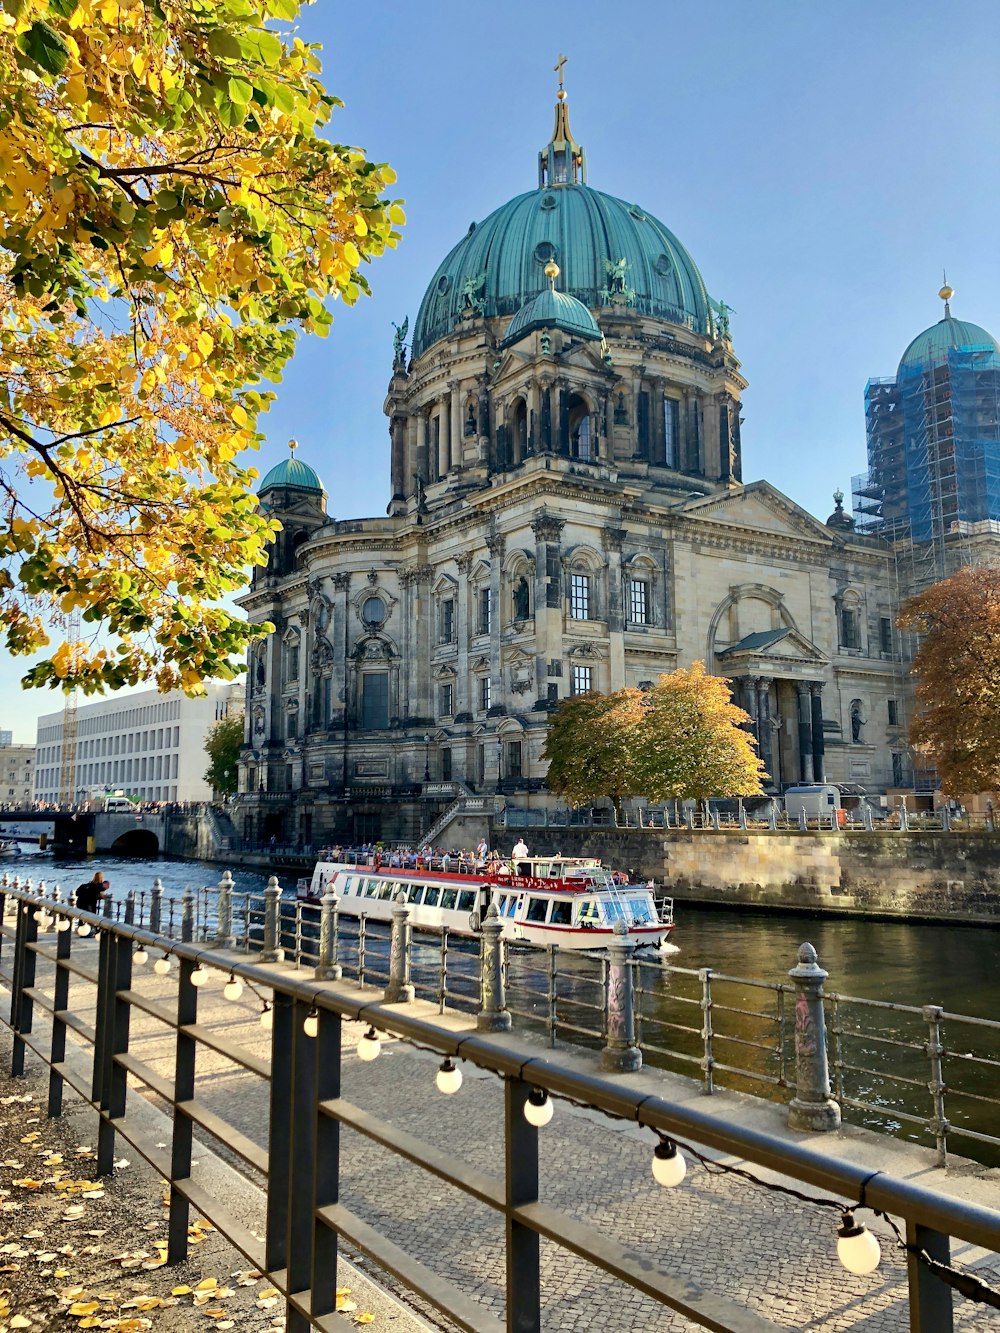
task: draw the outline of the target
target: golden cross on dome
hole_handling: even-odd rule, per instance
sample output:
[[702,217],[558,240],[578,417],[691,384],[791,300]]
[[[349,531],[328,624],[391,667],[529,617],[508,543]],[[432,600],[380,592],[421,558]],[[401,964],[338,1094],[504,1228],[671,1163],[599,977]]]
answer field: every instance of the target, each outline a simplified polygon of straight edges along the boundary
[[563,75],[563,68],[568,59],[564,55],[560,54],[554,67],[554,71],[558,73],[560,90],[562,89],[564,80]]

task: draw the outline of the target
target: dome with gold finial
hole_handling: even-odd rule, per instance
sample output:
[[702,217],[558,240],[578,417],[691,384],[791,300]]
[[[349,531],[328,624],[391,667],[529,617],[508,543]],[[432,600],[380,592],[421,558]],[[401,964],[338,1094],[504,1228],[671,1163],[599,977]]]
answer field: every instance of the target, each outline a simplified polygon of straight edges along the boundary
[[418,357],[439,340],[449,336],[467,319],[514,317],[528,303],[546,292],[545,265],[554,260],[562,272],[562,297],[572,297],[592,312],[611,305],[690,329],[706,337],[714,336],[715,324],[708,292],[691,255],[666,226],[637,203],[614,197],[587,185],[585,152],[570,130],[568,102],[560,85],[551,140],[538,156],[538,188],[514,197],[480,222],[475,222],[437,268],[423,298],[414,327],[413,354]]
[[1000,343],[985,329],[968,321],[955,319],[951,314],[950,301],[954,295],[954,289],[945,280],[937,295],[945,302],[945,316],[938,323],[925,330],[910,342],[900,361],[897,378],[921,372],[929,367],[944,364],[953,350],[1000,353]]
[[294,456],[299,444],[293,440],[289,442],[290,455],[270,470],[256,488],[259,497],[263,497],[267,492],[277,489],[293,490],[314,494],[325,495],[325,487],[315,470]]

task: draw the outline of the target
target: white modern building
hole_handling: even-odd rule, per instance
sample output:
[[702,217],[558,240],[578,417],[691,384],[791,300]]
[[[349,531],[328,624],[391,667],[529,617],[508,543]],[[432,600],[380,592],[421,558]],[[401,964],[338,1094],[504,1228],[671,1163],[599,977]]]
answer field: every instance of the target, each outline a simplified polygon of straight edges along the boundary
[[[243,711],[244,685],[240,682],[209,684],[207,696],[193,699],[179,690],[165,694],[152,690],[78,706],[76,717],[76,754],[71,798],[81,802],[108,791],[121,791],[138,801],[201,801],[211,799],[212,791],[203,777],[209,761],[204,747],[207,734],[217,720]],[[65,714],[62,710],[38,718],[35,800],[55,803],[61,796]]]

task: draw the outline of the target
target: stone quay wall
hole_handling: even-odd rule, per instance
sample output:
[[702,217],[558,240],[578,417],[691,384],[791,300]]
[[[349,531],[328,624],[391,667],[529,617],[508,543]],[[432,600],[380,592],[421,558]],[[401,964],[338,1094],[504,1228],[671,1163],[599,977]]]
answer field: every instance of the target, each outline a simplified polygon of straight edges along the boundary
[[[612,867],[628,870],[663,885],[666,892],[679,900],[732,905],[992,924],[1000,927],[1000,833],[890,832],[725,832],[579,828],[538,828],[523,831],[531,854],[596,855]],[[506,850],[520,832],[494,827],[490,844]]]

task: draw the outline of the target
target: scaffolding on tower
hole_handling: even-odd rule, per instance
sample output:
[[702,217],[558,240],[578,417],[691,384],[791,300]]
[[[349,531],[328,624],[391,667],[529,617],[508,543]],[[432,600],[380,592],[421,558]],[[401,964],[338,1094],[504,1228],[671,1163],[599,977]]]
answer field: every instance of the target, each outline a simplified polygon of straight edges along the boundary
[[[63,715],[59,800],[61,805],[72,805],[75,801],[77,789],[76,775],[77,759],[77,691],[75,687],[65,695]],[[71,646],[71,654],[74,665],[81,634],[81,624],[79,610],[74,610],[67,623],[66,630],[67,640]]]

